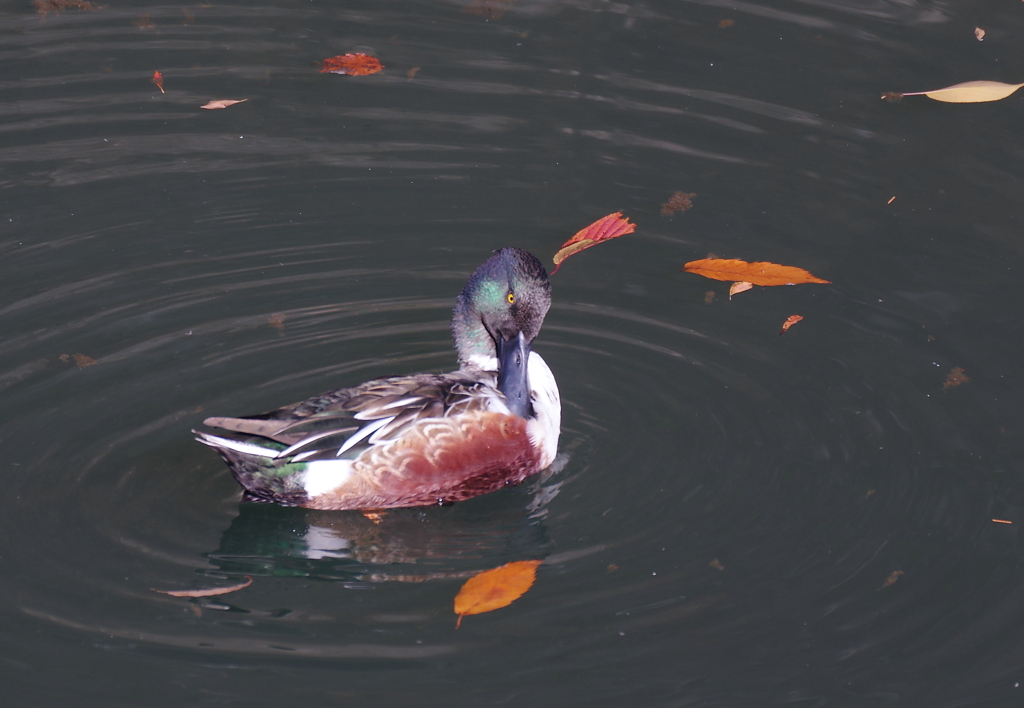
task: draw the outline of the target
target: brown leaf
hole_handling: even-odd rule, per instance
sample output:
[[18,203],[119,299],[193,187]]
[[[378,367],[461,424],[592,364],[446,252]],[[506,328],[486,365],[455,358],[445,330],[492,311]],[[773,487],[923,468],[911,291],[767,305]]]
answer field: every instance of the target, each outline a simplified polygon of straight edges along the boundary
[[661,206],[661,215],[667,216],[679,211],[685,212],[693,207],[692,198],[698,195],[694,193],[686,193],[681,191],[677,191],[672,195],[668,201]]
[[616,212],[599,219],[577,233],[563,245],[553,258],[556,267],[552,274],[556,273],[564,260],[573,254],[605,241],[635,232],[636,226],[623,217],[621,212]]
[[83,0],[32,0],[32,4],[35,8],[38,14],[45,15],[52,11],[59,13],[63,10],[71,8],[93,11],[100,8],[90,2]]
[[803,317],[798,315],[792,315],[786,319],[782,326],[780,333],[780,337],[784,333],[791,327],[803,319]]
[[720,571],[724,570],[724,567],[717,558],[716,558],[709,562],[709,567]]
[[483,17],[489,20],[496,20],[503,16],[514,0],[473,0],[461,10],[465,13]]
[[1010,520],[998,519],[994,518],[990,520],[996,523],[1007,524],[1011,524],[1014,523]]
[[352,53],[339,55],[325,59],[319,73],[334,73],[355,76],[370,75],[380,72],[384,67],[378,59],[363,53]]
[[887,578],[885,582],[882,587],[887,587],[895,583],[899,577],[905,573],[902,571],[893,571]]
[[165,93],[163,86],[163,79],[162,75],[160,71],[155,71],[151,80],[152,83],[158,87],[161,93]]
[[749,282],[742,281],[738,282],[734,282],[730,287],[729,296],[730,301],[735,293],[736,294],[750,290],[753,288],[753,284]]
[[421,67],[413,67],[406,72],[407,79],[414,79],[421,69]]
[[710,290],[705,292],[704,299],[704,304],[712,304],[716,296],[715,291]]
[[766,262],[749,262],[733,259],[704,259],[685,263],[683,270],[713,279],[725,281],[746,281],[756,285],[768,286],[789,285],[808,283],[830,283],[831,281],[820,279],[803,269]]
[[454,611],[459,617],[456,628],[459,627],[464,616],[487,612],[507,606],[523,595],[533,584],[536,578],[536,568],[543,562],[539,560],[528,560],[509,563],[480,573],[466,581],[454,601]]
[[252,584],[253,580],[250,576],[245,576],[246,581],[242,583],[234,585],[214,588],[183,590],[162,590],[151,588],[152,591],[177,597],[189,597],[194,598],[216,596],[231,593],[245,588]]
[[722,29],[726,29],[734,25],[735,21],[731,19],[724,19],[719,21],[718,27]]
[[963,369],[959,367],[954,367],[950,372],[943,384],[943,388],[944,390],[970,381],[970,378],[966,376]]
[[1022,87],[1024,83],[1016,84],[1009,84],[992,81],[972,81],[930,91],[916,92],[905,92],[900,95],[905,96],[925,95],[934,100],[953,103],[972,103],[996,101],[1006,98]]
[[149,14],[142,14],[136,19],[132,21],[132,24],[138,27],[143,30],[151,29],[155,27],[155,24],[151,22]]
[[220,100],[213,100],[201,106],[201,108],[210,110],[221,109],[243,102],[247,101],[248,99],[233,100],[229,99],[222,99]]
[[985,30],[980,28],[981,27],[976,27],[974,31],[976,37],[980,42],[984,39],[986,33]]
[[94,359],[82,354],[76,353],[74,354],[62,354],[57,358],[64,363],[69,363],[73,360],[79,369],[94,365],[98,362]]

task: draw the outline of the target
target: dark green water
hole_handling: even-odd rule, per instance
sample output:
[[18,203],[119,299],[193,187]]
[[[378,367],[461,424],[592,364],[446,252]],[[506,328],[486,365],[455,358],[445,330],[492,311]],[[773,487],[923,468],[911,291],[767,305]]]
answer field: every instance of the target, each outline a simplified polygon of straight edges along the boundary
[[[1022,4],[882,0],[736,3],[704,1],[291,2],[188,5],[118,4],[45,15],[21,0],[0,4],[0,464],[5,482],[0,508],[0,680],[15,706],[749,706],[1012,706],[1020,703],[1024,575],[1018,529],[1024,522],[1022,217],[1024,212],[1024,97],[977,105],[879,101],[881,92],[925,90],[971,80],[1024,81]],[[219,459],[188,433],[209,414],[251,414],[377,376],[454,368],[447,318],[467,275],[496,247],[519,245],[547,260],[576,229],[620,209],[638,225],[637,233],[573,257],[553,279],[555,301],[537,345],[557,377],[564,402],[561,453],[553,471],[521,486],[449,507],[395,512],[377,526],[361,516],[239,504],[237,486]],[[451,601],[468,574],[523,558],[544,558],[535,587],[511,607],[454,624]],[[803,266],[833,284],[759,289],[728,298],[726,284],[679,272],[684,263],[709,254]],[[388,68],[367,78],[317,74],[317,60],[358,50],[374,52]],[[246,574],[255,582],[238,593],[191,602],[150,591],[234,583]],[[663,217],[659,207],[676,191],[697,193],[691,211]],[[249,101],[218,112],[198,106],[225,97]],[[780,338],[779,326],[792,313],[806,318]],[[954,366],[971,381],[943,388]],[[149,81],[160,70],[166,94]]]

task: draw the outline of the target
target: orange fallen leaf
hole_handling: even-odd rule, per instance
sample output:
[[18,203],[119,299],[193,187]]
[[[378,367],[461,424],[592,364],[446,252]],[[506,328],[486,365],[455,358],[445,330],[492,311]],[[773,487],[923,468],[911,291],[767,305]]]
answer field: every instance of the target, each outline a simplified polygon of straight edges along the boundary
[[997,523],[1008,524],[1012,524],[1013,522],[1009,520],[997,519],[994,518],[990,521]]
[[151,588],[152,591],[177,597],[193,597],[191,598],[216,596],[238,591],[247,587],[252,584],[253,580],[250,576],[245,576],[246,581],[235,585],[213,588],[185,590],[162,590]]
[[163,79],[162,75],[160,71],[155,71],[151,80],[151,82],[157,86],[162,93],[166,93],[163,87]]
[[605,241],[635,232],[636,225],[629,222],[627,218],[622,218],[622,212],[616,212],[599,219],[577,233],[562,245],[561,249],[554,255],[553,260],[556,267],[552,274],[556,273],[565,259],[578,252]]
[[380,72],[384,67],[378,59],[363,53],[352,53],[331,57],[324,60],[320,73],[332,73],[356,76],[369,75]]
[[981,41],[984,39],[986,33],[985,30],[979,27],[975,27],[975,35],[978,40]]
[[530,589],[536,578],[536,568],[541,564],[542,560],[529,560],[509,563],[480,573],[466,581],[454,601],[454,611],[459,617],[455,628],[460,627],[463,616],[483,613],[508,606]]
[[210,110],[219,109],[223,109],[232,105],[247,101],[248,99],[233,100],[229,99],[224,99],[220,100],[213,100],[201,106],[201,108]]
[[80,369],[97,364],[97,361],[91,357],[78,353],[69,355],[65,354],[60,355],[59,358],[63,363],[69,363],[73,360],[77,367]]
[[906,96],[924,95],[938,101],[956,103],[972,103],[996,101],[1006,98],[1022,87],[1024,83],[1018,84],[1009,84],[992,81],[971,81],[929,91],[916,92],[890,93],[882,94],[882,98],[888,100],[898,100]]
[[719,21],[718,27],[722,29],[726,29],[733,26],[735,23],[735,21],[731,19],[724,19]]
[[831,281],[820,279],[803,269],[766,262],[749,262],[733,259],[704,259],[685,263],[683,270],[713,279],[725,281],[745,281],[757,285],[767,286],[790,285],[808,283],[830,283]]
[[887,202],[887,205],[892,203],[896,198],[896,196],[892,196]]
[[753,288],[753,284],[749,282],[742,281],[738,282],[734,282],[730,287],[729,292],[729,299],[731,300],[734,294],[736,294],[750,290]]
[[782,326],[782,328],[780,332],[780,336],[785,332],[791,327],[803,319],[803,317],[798,315],[792,315],[786,319]]

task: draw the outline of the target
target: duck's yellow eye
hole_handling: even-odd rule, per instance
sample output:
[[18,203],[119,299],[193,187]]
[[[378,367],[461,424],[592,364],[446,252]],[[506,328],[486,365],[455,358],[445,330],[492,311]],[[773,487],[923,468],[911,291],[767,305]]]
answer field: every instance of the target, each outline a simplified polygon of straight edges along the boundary
[[507,296],[507,300],[509,304],[514,304],[515,300],[514,294],[510,291]]

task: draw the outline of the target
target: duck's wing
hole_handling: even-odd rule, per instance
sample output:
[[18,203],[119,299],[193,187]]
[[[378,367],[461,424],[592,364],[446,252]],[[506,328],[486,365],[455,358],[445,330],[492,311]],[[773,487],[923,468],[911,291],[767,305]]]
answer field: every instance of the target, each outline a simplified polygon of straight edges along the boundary
[[[489,377],[456,372],[451,374],[394,377],[372,381],[357,387],[328,392],[299,403],[261,415],[243,418],[212,417],[205,420],[205,425],[234,433],[231,440],[238,443],[237,452],[255,453],[254,446],[265,456],[295,462],[329,459],[353,459],[370,446],[387,443],[400,437],[407,429],[426,418],[439,418],[488,408],[490,403],[500,396]],[[218,447],[208,437],[203,442]]]

